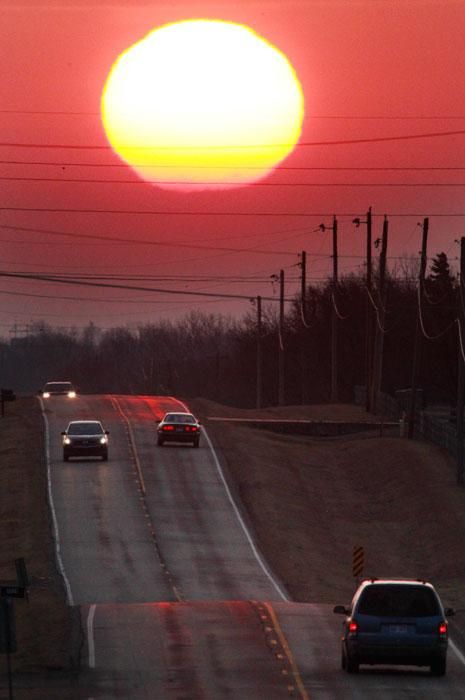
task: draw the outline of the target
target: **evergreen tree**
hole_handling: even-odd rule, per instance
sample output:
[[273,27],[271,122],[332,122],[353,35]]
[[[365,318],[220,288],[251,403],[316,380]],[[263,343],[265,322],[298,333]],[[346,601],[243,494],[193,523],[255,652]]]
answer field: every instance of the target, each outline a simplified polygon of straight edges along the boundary
[[451,273],[447,253],[441,252],[434,257],[431,266],[431,270],[428,276],[429,288],[433,290],[435,289],[439,292],[443,294],[450,292],[452,293],[455,283],[455,278]]

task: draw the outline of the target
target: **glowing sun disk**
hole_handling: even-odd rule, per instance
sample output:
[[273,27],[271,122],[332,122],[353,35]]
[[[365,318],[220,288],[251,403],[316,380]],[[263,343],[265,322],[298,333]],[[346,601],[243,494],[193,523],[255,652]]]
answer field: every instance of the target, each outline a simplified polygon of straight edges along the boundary
[[196,189],[206,186],[220,188],[243,185],[261,178],[292,151],[300,135],[303,117],[303,94],[295,72],[288,60],[279,50],[247,27],[229,22],[201,19],[168,24],[154,30],[119,56],[111,69],[102,94],[102,118],[107,136],[115,152],[145,179],[169,188]]

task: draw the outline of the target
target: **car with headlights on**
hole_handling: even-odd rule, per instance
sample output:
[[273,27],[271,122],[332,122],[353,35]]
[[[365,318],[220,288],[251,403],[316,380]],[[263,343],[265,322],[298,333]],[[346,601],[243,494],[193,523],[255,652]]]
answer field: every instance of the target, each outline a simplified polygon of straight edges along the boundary
[[48,399],[52,396],[60,395],[65,396],[69,398],[76,398],[76,390],[71,381],[52,381],[46,383],[40,393],[44,399]]
[[76,420],[69,423],[67,429],[61,433],[63,442],[63,460],[68,461],[70,457],[100,457],[104,461],[108,461],[108,441],[109,431],[105,430],[101,422],[96,420]]
[[448,626],[447,617],[454,614],[453,608],[444,609],[439,596],[432,584],[426,581],[406,579],[372,579],[361,582],[349,607],[338,605],[334,607],[334,612],[345,616],[342,626],[341,648],[341,666],[349,673],[358,673],[360,664],[375,664],[429,666],[433,675],[441,676],[445,675],[448,640]]
[[162,446],[165,442],[192,443],[193,447],[198,448],[200,440],[201,426],[200,422],[190,413],[186,412],[168,412],[158,424],[157,433],[157,445]]

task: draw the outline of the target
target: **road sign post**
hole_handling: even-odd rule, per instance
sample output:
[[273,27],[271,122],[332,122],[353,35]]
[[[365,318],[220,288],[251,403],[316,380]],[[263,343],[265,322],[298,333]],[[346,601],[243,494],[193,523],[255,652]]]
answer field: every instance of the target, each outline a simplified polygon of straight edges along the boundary
[[[0,582],[0,654],[6,654],[8,682],[9,696],[9,700],[13,700],[12,672],[11,665],[11,653],[17,652],[16,631],[14,615],[13,598],[27,598],[27,589],[29,585],[29,580],[25,563],[24,558],[17,558],[15,562],[17,577],[17,581],[8,581]],[[8,398],[5,400],[14,400],[15,396],[11,390],[7,390],[1,389],[1,404],[3,410],[3,402],[5,399],[4,392],[8,391]]]
[[17,580],[20,586],[24,587],[25,591],[25,597],[27,601],[29,601],[28,594],[28,588],[30,583],[24,558],[19,558],[15,559],[15,563],[17,578]]
[[6,653],[8,682],[9,700],[13,700],[12,674],[11,663],[11,653],[16,652],[16,636],[14,615],[13,602],[10,597],[2,597],[0,603],[0,653]]
[[1,388],[0,391],[1,416],[4,417],[5,413],[5,409],[4,406],[5,402],[13,401],[16,400],[16,396],[13,390]]
[[13,583],[6,583],[0,584],[0,598],[25,598],[25,590],[24,586]]

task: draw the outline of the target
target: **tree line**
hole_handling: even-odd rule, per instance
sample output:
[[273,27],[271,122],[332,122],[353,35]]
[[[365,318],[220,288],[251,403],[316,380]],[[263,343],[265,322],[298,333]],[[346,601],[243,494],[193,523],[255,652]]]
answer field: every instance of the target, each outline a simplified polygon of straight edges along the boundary
[[[14,338],[0,345],[0,374],[2,386],[29,393],[37,391],[46,381],[64,379],[72,380],[82,393],[170,394],[186,398],[201,397],[230,405],[253,408],[256,400],[257,356],[257,315],[252,308],[240,319],[215,314],[191,313],[176,321],[162,320],[142,325],[135,331],[119,326],[103,332],[91,322],[84,330],[59,331],[44,323],[32,324],[26,337]],[[366,382],[367,290],[363,273],[353,273],[341,277],[335,290],[330,280],[307,286],[304,300],[298,295],[288,306],[282,326],[274,305],[264,307],[261,322],[261,348],[262,402],[264,406],[278,404],[278,360],[279,344],[284,350],[284,404],[327,402],[330,396],[331,366],[331,305],[336,304],[338,331],[337,367],[338,398],[342,401],[353,401],[353,388]],[[383,361],[381,390],[389,394],[410,386],[415,328],[420,310],[421,328],[418,384],[428,402],[455,403],[458,351],[457,303],[461,303],[456,276],[452,273],[446,253],[439,253],[433,259],[420,297],[418,293],[418,261],[406,258],[387,276],[383,300],[372,296],[370,321],[373,335],[379,322],[380,303],[385,307],[384,324],[379,330],[383,336]]]

